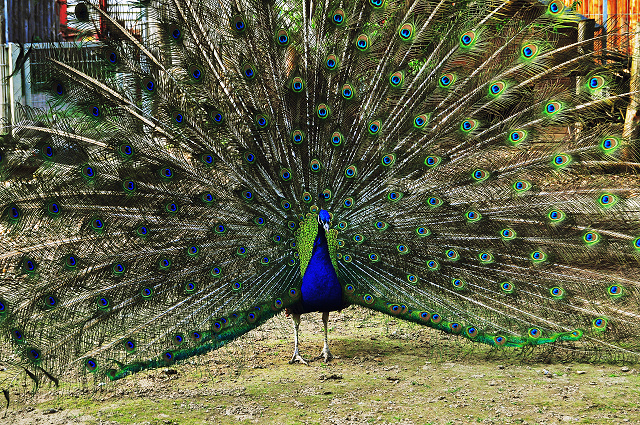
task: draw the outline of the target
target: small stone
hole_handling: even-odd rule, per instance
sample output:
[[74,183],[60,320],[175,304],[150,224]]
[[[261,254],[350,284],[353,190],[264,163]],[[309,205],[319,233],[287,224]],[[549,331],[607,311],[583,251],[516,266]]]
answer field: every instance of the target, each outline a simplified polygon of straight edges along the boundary
[[630,371],[629,367],[625,366],[624,365],[621,369],[622,372],[628,372]]
[[506,367],[503,365],[498,365],[497,368],[498,369],[502,370],[503,369]]
[[582,370],[577,370],[576,373],[577,374],[579,375],[586,374],[586,371]]
[[570,416],[563,416],[561,421],[568,422],[576,420],[572,417]]
[[57,410],[55,408],[51,408],[49,409],[44,411],[43,414],[45,414],[45,415],[57,413]]

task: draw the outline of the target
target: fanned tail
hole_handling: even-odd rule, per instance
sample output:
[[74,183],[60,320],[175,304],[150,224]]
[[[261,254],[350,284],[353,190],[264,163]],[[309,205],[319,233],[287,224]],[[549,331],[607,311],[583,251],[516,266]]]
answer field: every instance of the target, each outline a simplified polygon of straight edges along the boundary
[[[579,349],[636,355],[638,348],[638,186],[633,177],[614,174],[619,165],[635,167],[631,140],[623,140],[620,112],[639,88],[629,86],[619,54],[592,46],[603,38],[571,39],[579,18],[559,0],[543,3],[526,1],[306,2],[151,0],[140,3],[142,37],[137,37],[94,1],[75,6],[76,24],[87,40],[100,33],[100,19],[109,30],[99,43],[50,46],[31,76],[49,96],[50,111],[24,110],[23,118],[1,142],[1,235],[0,340],[15,352],[14,366],[55,378],[73,364],[83,371],[114,378],[212,350],[255,327],[300,299],[301,257],[296,234],[304,220],[324,208],[332,214],[331,247],[346,300],[488,344],[514,346],[576,341]],[[583,129],[561,139],[553,134],[570,126]]]

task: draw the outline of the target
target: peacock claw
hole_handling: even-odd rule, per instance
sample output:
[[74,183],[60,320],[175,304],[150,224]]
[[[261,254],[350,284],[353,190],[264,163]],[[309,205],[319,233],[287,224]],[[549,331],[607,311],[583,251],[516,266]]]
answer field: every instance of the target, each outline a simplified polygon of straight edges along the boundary
[[329,361],[330,360],[335,359],[339,359],[339,357],[335,356],[334,357],[328,349],[326,350],[322,349],[324,350],[316,357],[312,360],[316,360],[323,359],[324,363],[328,363]]
[[295,352],[292,358],[289,362],[289,364],[300,363],[308,366],[309,365],[308,363],[299,353]]

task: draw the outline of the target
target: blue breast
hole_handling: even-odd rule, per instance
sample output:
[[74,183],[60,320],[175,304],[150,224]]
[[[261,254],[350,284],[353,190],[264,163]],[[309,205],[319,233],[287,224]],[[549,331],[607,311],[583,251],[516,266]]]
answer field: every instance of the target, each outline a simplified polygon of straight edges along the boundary
[[344,307],[342,299],[342,289],[335,271],[332,264],[324,229],[320,226],[315,242],[311,259],[302,280],[301,293],[301,301],[302,313],[317,311],[333,311],[340,310]]

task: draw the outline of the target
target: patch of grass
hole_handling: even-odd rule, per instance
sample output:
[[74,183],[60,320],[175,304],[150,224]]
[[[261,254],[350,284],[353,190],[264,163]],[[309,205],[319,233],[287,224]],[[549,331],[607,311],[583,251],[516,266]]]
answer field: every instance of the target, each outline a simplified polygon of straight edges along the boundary
[[[11,387],[12,402],[5,423],[20,425],[36,423],[53,425],[110,423],[115,424],[235,424],[276,423],[289,424],[342,423],[404,423],[427,424],[502,422],[525,423],[556,423],[568,416],[584,423],[619,423],[626,417],[633,423],[640,419],[640,407],[637,400],[640,377],[635,370],[621,375],[618,366],[573,363],[572,368],[586,373],[561,375],[561,367],[522,358],[517,350],[497,350],[468,343],[431,330],[385,317],[345,310],[342,314],[329,316],[333,331],[330,340],[331,352],[342,357],[327,364],[315,360],[309,366],[288,364],[293,343],[291,339],[279,338],[281,329],[290,329],[290,322],[276,318],[272,339],[270,329],[247,335],[236,343],[191,362],[141,373],[97,388],[94,383],[65,382],[58,390],[46,384],[34,397],[26,387]],[[321,315],[306,315],[301,330],[301,353],[308,358],[322,349]],[[540,377],[543,368],[559,373],[552,377]]]

